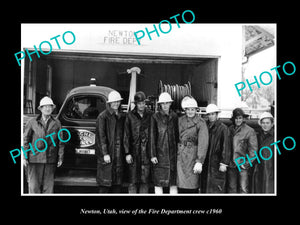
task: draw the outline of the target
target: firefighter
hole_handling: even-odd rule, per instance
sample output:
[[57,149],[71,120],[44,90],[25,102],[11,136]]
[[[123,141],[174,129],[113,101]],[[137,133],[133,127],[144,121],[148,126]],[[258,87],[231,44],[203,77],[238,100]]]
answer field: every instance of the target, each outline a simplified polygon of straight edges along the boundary
[[135,108],[127,114],[125,122],[124,133],[124,146],[126,157],[126,161],[129,166],[128,170],[129,174],[129,185],[128,189],[129,193],[148,193],[149,185],[150,163],[148,144],[149,137],[150,123],[151,115],[153,114],[146,106],[146,95],[142,92],[137,92],[134,97]]
[[204,167],[202,175],[204,179],[203,180],[203,192],[208,193],[225,193],[226,174],[227,168],[229,164],[230,158],[230,139],[229,130],[227,126],[223,123],[222,123],[218,117],[218,114],[221,112],[218,107],[214,104],[209,104],[206,108],[206,113],[208,117],[207,125],[209,130],[209,145],[207,155],[205,160]]
[[120,93],[116,91],[111,91],[108,96],[107,107],[98,117],[96,123],[96,145],[97,167],[97,175],[96,179],[99,186],[99,193],[120,193],[123,180],[124,165],[123,161],[124,157],[123,140],[123,134],[125,118],[125,114],[121,110],[121,101],[122,99]]
[[202,171],[202,166],[204,162],[206,156],[208,145],[208,132],[207,127],[205,122],[196,112],[198,107],[195,99],[189,96],[183,98],[181,103],[182,107],[185,111],[185,115],[179,118],[178,126],[179,128],[179,138],[177,158],[177,185],[179,189],[179,193],[199,193],[200,182],[199,175]]
[[246,153],[250,159],[254,160],[255,153],[254,152],[258,150],[258,146],[256,134],[253,128],[252,128],[246,124],[245,120],[248,116],[241,108],[237,108],[233,110],[231,121],[232,120],[233,124],[229,127],[231,143],[231,157],[229,165],[227,169],[228,171],[228,193],[249,193],[249,179],[250,169],[249,171],[250,165],[248,161],[241,166],[241,171],[238,170],[235,161],[235,159],[242,157],[246,157]]
[[[254,167],[253,177],[252,188],[253,193],[274,193],[274,157],[270,157],[271,153],[268,151],[261,151],[263,158],[270,158],[267,160],[260,160],[260,163],[257,163]],[[273,153],[274,151],[274,145],[270,145],[274,142],[274,118],[269,112],[265,112],[260,115],[258,122],[261,128],[258,133],[258,141],[259,149],[265,146],[271,147]]]
[[[61,125],[60,121],[56,119],[51,115],[56,106],[53,102],[51,98],[46,96],[40,100],[40,104],[38,108],[42,113],[36,118],[31,119],[25,126],[24,135],[24,149],[29,151],[27,159],[25,157],[23,160],[24,165],[28,167],[27,173],[28,177],[29,193],[53,193],[54,183],[54,176],[56,168],[61,166],[63,162],[64,148],[64,144],[62,143],[57,135],[58,131],[61,129]],[[40,150],[47,148],[45,151],[35,151],[35,154],[33,154],[33,150],[31,151],[28,150],[30,147],[29,143],[36,148]],[[43,139],[47,142],[47,146],[44,142],[38,139]],[[53,134],[51,133],[56,133],[50,137],[48,135]]]
[[174,194],[178,193],[176,185],[176,160],[178,137],[178,118],[175,112],[173,112],[170,108],[173,101],[170,95],[166,91],[160,94],[158,101],[159,107],[159,111],[152,115],[151,119],[150,134],[150,153],[151,161],[153,165],[153,178],[154,188],[155,194],[163,194],[163,187],[169,187],[170,194]]

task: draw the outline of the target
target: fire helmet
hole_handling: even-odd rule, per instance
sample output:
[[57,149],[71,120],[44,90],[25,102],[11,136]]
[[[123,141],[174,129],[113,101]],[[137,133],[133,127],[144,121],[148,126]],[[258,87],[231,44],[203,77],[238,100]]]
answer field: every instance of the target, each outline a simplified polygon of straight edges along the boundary
[[111,91],[108,95],[108,99],[107,103],[109,103],[123,100],[123,99],[120,94],[119,92],[115,91]]
[[213,113],[213,112],[217,112],[218,113],[222,111],[214,104],[209,104],[206,108],[206,114]]
[[197,102],[193,97],[189,96],[185,96],[182,100],[181,102],[181,106],[183,109],[190,108],[198,108]]
[[160,94],[159,98],[157,103],[162,103],[173,102],[173,101],[169,93],[168,92],[164,92]]
[[38,107],[39,111],[40,110],[42,106],[48,105],[52,105],[55,109],[56,106],[53,102],[51,98],[47,96],[43,97],[40,101],[40,105]]

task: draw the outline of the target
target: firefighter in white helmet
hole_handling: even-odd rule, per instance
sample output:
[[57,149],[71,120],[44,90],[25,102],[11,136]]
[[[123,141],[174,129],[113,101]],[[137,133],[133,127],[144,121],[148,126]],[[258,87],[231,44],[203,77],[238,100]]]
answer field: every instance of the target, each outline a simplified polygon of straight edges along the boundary
[[109,92],[107,103],[107,109],[102,112],[98,117],[96,123],[96,155],[98,159],[97,162],[97,174],[96,179],[99,186],[99,193],[120,193],[123,180],[124,167],[123,162],[124,155],[123,154],[123,135],[125,118],[125,114],[120,110],[122,97],[119,92],[115,91]]
[[158,100],[159,108],[158,112],[152,115],[151,119],[150,132],[150,155],[151,161],[153,165],[153,182],[155,187],[154,190],[156,194],[163,194],[163,187],[169,187],[170,194],[177,194],[176,179],[176,151],[178,140],[178,119],[177,114],[170,109],[171,105],[173,101],[169,93],[165,92],[161,93]]
[[203,184],[202,189],[204,193],[225,193],[225,187],[227,166],[229,165],[230,157],[230,135],[228,127],[223,123],[222,123],[218,117],[218,114],[222,111],[214,104],[209,104],[206,108],[206,112],[208,119],[207,124],[209,131],[209,146],[203,170],[202,183]]
[[[51,115],[56,106],[55,105],[50,97],[45,96],[45,97],[41,99],[38,108],[41,112],[39,116],[28,121],[24,130],[24,150],[30,149],[30,143],[35,149],[27,152],[27,157],[23,159],[24,165],[28,167],[28,179],[29,193],[53,193],[54,183],[54,175],[56,167],[62,166],[64,151],[64,144],[60,140],[57,134],[61,128],[61,123]],[[42,138],[46,141],[41,141]]]
[[[269,160],[261,160],[260,163],[255,164],[254,168],[252,184],[252,193],[274,193],[274,157],[272,157],[272,153],[268,150],[260,151],[260,153],[263,158]],[[274,145],[270,145],[274,142],[274,119],[272,114],[268,112],[263,112],[260,116],[258,122],[261,128],[258,133],[257,138],[258,136],[258,149],[268,146],[274,153]]]
[[177,158],[177,185],[179,189],[179,193],[199,193],[200,183],[200,176],[199,176],[202,171],[202,166],[204,163],[208,146],[208,132],[207,127],[205,122],[200,115],[196,114],[198,106],[196,101],[192,96],[187,96],[182,99],[181,105],[185,112],[185,115],[179,118],[178,127],[179,125],[179,140]]

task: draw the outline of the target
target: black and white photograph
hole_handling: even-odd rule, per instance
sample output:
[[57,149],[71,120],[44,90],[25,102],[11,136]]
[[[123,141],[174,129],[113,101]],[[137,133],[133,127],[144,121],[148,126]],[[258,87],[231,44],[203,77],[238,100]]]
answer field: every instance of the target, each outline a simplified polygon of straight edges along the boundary
[[[150,24],[21,24],[22,51],[15,55],[21,66],[23,87],[23,147],[26,153],[22,155],[22,184],[23,194],[98,194],[146,195],[150,194],[193,195],[259,194],[276,195],[276,168],[274,146],[259,150],[275,142],[276,126],[276,76],[276,63],[276,24],[194,24],[182,17],[184,21],[180,25],[166,21],[158,25]],[[288,72],[293,69],[292,64],[286,66]],[[192,11],[186,11],[185,15],[194,15]]]
[[256,2],[237,3],[199,2],[197,7],[185,7],[174,2],[164,7],[153,2],[114,2],[112,6],[103,2],[95,3],[81,2],[76,11],[75,2],[34,5],[30,3],[10,8],[3,19],[4,55],[3,64],[2,113],[3,172],[4,201],[3,218],[18,219],[23,223],[90,223],[131,223],[137,220],[141,223],[182,223],[241,223],[250,222],[261,223],[296,218],[299,207],[292,203],[298,200],[296,179],[299,165],[296,143],[297,130],[297,33],[295,6],[286,2],[278,3]]

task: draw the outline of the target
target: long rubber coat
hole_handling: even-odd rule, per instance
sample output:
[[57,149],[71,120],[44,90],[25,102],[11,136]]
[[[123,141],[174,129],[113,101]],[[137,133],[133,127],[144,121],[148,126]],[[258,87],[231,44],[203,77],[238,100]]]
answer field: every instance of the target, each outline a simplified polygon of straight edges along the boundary
[[153,113],[147,109],[144,112],[143,117],[141,117],[135,108],[127,114],[125,122],[124,131],[124,147],[126,155],[130,154],[133,158],[133,162],[127,166],[129,183],[135,184],[136,183],[149,183],[150,165],[150,154],[148,142],[149,142],[150,125],[151,117]]
[[[109,106],[108,108],[101,113],[98,117],[96,123],[96,145],[97,167],[97,175],[96,180],[99,185],[104,186],[121,185],[123,181],[124,169],[124,155],[123,140],[123,136],[125,117],[125,113],[120,112],[117,116]],[[106,154],[110,155],[111,161],[110,163],[105,163],[104,158]]]
[[176,114],[172,111],[170,111],[169,115],[164,114],[161,110],[151,116],[150,137],[150,157],[157,157],[158,163],[153,166],[153,182],[155,186],[165,187],[169,186],[176,185],[176,167],[177,157],[178,129],[178,118]]
[[228,166],[230,161],[231,148],[230,141],[230,135],[228,127],[219,120],[210,125],[208,123],[209,131],[209,147],[207,156],[205,162],[203,174],[204,180],[204,193],[224,193],[225,191],[226,176],[226,172],[219,171],[220,163],[224,164]]

